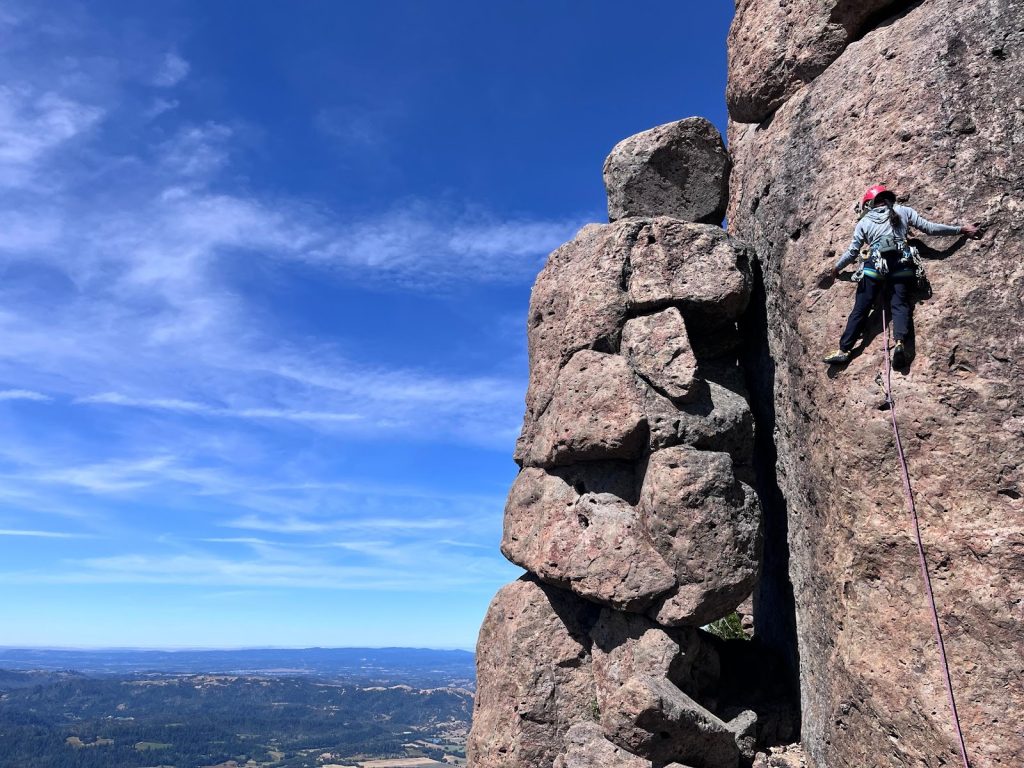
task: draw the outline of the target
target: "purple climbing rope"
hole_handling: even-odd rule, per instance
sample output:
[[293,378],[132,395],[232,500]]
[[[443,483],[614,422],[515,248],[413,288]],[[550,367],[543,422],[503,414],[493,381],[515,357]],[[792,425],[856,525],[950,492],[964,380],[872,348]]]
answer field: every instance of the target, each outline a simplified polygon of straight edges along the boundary
[[886,401],[890,412],[897,453],[901,469],[904,494],[910,514],[920,560],[921,572],[930,608],[934,632],[944,673],[952,723],[957,737],[964,768],[970,768],[964,739],[956,705],[948,663],[923,545],[906,459],[901,442],[892,394],[891,379],[892,365],[890,355],[888,332],[888,318],[883,301],[882,311],[883,333],[885,340],[886,371],[885,382]]

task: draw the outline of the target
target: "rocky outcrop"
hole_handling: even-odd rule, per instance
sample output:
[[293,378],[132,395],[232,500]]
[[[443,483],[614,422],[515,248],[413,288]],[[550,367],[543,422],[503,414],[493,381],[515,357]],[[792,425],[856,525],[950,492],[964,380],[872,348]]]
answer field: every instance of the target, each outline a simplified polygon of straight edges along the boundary
[[668,216],[686,221],[720,224],[726,209],[730,166],[729,158],[718,130],[706,119],[694,117],[659,126],[626,139],[615,146],[605,162],[603,174],[608,197],[609,221],[615,221],[627,217]]
[[467,747],[471,763],[478,768],[520,768],[553,765],[556,758],[566,750],[566,735],[572,725],[592,721],[596,716],[596,690],[590,660],[588,630],[596,620],[598,609],[570,594],[525,577],[504,587],[493,600],[481,628],[477,649],[478,688],[475,699],[472,729]]
[[903,0],[736,0],[736,14],[729,33],[729,73],[726,98],[731,118],[738,122],[754,123],[764,121],[787,99],[824,71],[863,30],[880,14],[909,4]]
[[[478,652],[478,698],[468,753],[475,768],[536,768],[599,765],[734,768],[751,760],[758,735],[767,725],[762,712],[743,707],[743,694],[723,695],[720,658],[726,647],[698,627],[730,614],[753,590],[760,557],[760,506],[751,486],[752,421],[737,355],[737,321],[748,303],[752,282],[748,247],[705,221],[719,217],[728,160],[707,121],[687,119],[618,144],[605,166],[613,224],[588,226],[550,256],[533,289],[528,320],[530,374],[526,414],[515,457],[522,467],[506,503],[502,553],[530,573],[496,597],[481,631]],[[708,213],[678,205],[682,188],[712,194]]]
[[[556,439],[560,419],[568,427],[571,419],[588,409],[584,365],[596,353],[618,355],[627,319],[676,307],[685,322],[717,339],[725,331],[726,337],[749,299],[751,282],[748,250],[717,227],[658,216],[649,218],[628,218],[613,224],[584,226],[573,241],[554,251],[533,286],[528,317],[529,380],[523,429],[515,451],[518,462],[540,466],[563,463],[580,450],[594,458],[606,458],[600,447],[573,435],[577,448],[561,450],[559,459],[544,454],[552,439]],[[664,339],[656,354],[664,357],[679,347],[677,340]],[[566,364],[582,349],[591,352],[566,372]],[[548,417],[549,406],[560,388],[559,413]],[[537,430],[546,427],[548,440],[537,440]],[[605,360],[608,366],[621,366],[617,357]],[[594,411],[592,418],[604,421],[604,415]],[[628,387],[619,393],[632,400]],[[661,319],[671,324],[671,313]],[[679,329],[670,324],[665,333]]]
[[[969,756],[975,768],[1016,765],[1024,753],[1022,655],[1024,644],[1024,469],[1024,338],[1020,324],[1024,291],[1024,107],[1019,90],[1024,67],[1024,3],[928,0],[912,3],[740,2],[730,41],[730,147],[734,163],[729,228],[752,245],[764,274],[777,429],[778,479],[788,510],[791,573],[796,600],[802,696],[803,741],[810,767],[959,765],[937,651],[902,496],[888,415],[874,377],[884,362],[878,319],[850,365],[840,370],[823,366],[818,358],[835,345],[853,301],[853,283],[822,281],[822,275],[847,246],[855,221],[850,209],[867,185],[882,181],[929,219],[946,222],[986,221],[990,228],[981,240],[921,238],[932,291],[915,306],[912,360],[894,375],[894,392]],[[824,45],[821,32],[832,20],[856,8],[881,12]],[[814,66],[798,71],[805,56]]]

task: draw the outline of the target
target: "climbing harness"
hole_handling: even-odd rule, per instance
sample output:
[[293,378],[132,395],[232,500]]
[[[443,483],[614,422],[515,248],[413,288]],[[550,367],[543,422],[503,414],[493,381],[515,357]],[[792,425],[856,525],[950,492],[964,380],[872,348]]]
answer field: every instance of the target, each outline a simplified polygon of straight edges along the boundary
[[885,341],[885,396],[891,418],[896,448],[901,470],[904,493],[911,519],[920,561],[922,577],[931,612],[933,628],[945,677],[945,685],[949,703],[952,723],[957,737],[964,768],[970,768],[966,748],[955,701],[950,673],[929,574],[905,455],[902,447],[892,394],[891,374],[892,368],[890,357],[887,315],[883,301],[882,308],[883,334]]

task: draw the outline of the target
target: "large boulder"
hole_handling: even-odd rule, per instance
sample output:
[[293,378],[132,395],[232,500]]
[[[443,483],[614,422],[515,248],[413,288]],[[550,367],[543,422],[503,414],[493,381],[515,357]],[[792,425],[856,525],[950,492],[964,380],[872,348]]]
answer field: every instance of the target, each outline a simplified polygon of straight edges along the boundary
[[720,227],[698,224],[690,224],[667,218],[657,218],[646,222],[637,234],[629,254],[628,295],[630,307],[635,311],[654,311],[672,305],[679,306],[684,313],[693,312],[714,318],[735,319],[746,308],[751,289],[750,254],[746,246],[728,235]]
[[559,373],[551,403],[537,421],[536,434],[522,458],[526,465],[548,467],[591,460],[634,459],[640,455],[647,441],[647,426],[638,381],[623,357],[587,350],[578,351]]
[[684,624],[700,626],[722,617],[737,607],[750,593],[756,579],[760,555],[760,507],[752,488],[736,480],[730,455],[678,446],[655,452],[650,457],[640,494],[640,509],[645,529],[650,535],[656,549],[675,570],[678,587],[675,592],[653,608],[651,614],[660,623],[672,626]]
[[[789,569],[796,601],[804,745],[810,766],[961,765],[914,540],[904,504],[888,411],[880,411],[876,374],[884,362],[883,337],[871,335],[848,367],[830,371],[819,358],[835,346],[854,300],[854,285],[843,280],[824,288],[818,278],[847,246],[855,223],[849,210],[870,183],[883,182],[930,220],[951,223],[986,221],[990,225],[983,239],[921,237],[932,293],[914,306],[913,357],[905,370],[893,372],[894,396],[968,755],[973,766],[1016,766],[1024,754],[1022,650],[1024,646],[1024,534],[1024,335],[1021,321],[1024,265],[1024,2],[927,1],[901,4],[902,14],[863,31],[830,66],[785,102],[766,125],[733,125],[729,145],[735,159],[729,225],[756,249],[766,279],[768,344],[775,364],[767,395],[774,398],[779,483],[788,509]],[[752,68],[770,69],[773,53],[750,50]],[[743,23],[771,29],[768,11]],[[795,11],[780,33],[789,35],[803,22]]]
[[573,240],[552,252],[532,288],[528,317],[529,384],[527,393],[526,426],[530,426],[548,405],[561,367],[580,349],[594,349],[609,352],[617,349],[626,311],[626,296],[623,284],[626,257],[642,224],[632,224],[623,226],[589,225],[583,228]]
[[763,0],[737,0],[736,11],[729,35],[729,75],[725,96],[731,119],[743,123],[762,122],[802,87],[820,74],[835,60],[870,20],[877,19],[880,11],[899,5],[899,0]]
[[663,311],[630,319],[624,326],[621,345],[623,353],[636,373],[657,390],[676,402],[690,401],[696,393],[696,377],[697,361],[690,344],[683,318],[677,308],[671,307]]
[[493,600],[481,628],[477,645],[477,691],[474,704],[473,725],[467,744],[468,762],[476,768],[550,768],[563,749],[565,735],[573,724],[594,719],[596,696],[590,662],[588,630],[596,618],[596,607],[567,592],[541,584],[527,575],[503,588]]
[[650,450],[654,451],[681,444],[702,450],[729,453],[738,469],[750,464],[753,448],[753,421],[742,372],[735,363],[701,364],[702,379],[697,380],[691,402],[677,404],[651,388],[644,390],[644,407],[648,424]]
[[730,162],[720,132],[707,120],[697,116],[659,126],[627,138],[615,146],[605,161],[603,175],[608,198],[609,221],[615,221],[627,217],[670,216],[684,221],[721,224],[728,197]]
[[506,507],[502,551],[508,559],[532,572],[543,580],[569,589],[586,598],[624,610],[641,611],[676,585],[675,573],[653,547],[641,524],[635,508],[627,499],[634,495],[634,472],[631,466],[598,464],[591,466],[583,465],[548,471],[536,468],[522,469],[513,486]]
[[608,739],[623,748],[661,764],[670,761],[679,761],[700,768],[736,768],[740,754],[735,732],[697,699],[716,689],[718,674],[718,659],[714,648],[702,639],[702,633],[695,629],[668,630],[643,617],[604,609],[592,630],[592,665],[602,726]]

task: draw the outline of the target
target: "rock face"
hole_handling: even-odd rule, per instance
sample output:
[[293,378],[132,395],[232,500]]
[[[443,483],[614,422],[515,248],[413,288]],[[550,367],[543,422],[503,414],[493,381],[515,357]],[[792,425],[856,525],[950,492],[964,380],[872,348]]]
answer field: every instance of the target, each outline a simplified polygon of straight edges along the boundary
[[729,33],[729,76],[726,95],[730,116],[734,121],[750,123],[763,121],[793,94],[824,71],[871,21],[887,10],[908,3],[892,0],[737,0],[735,17]]
[[572,595],[526,577],[504,587],[492,602],[482,626],[477,647],[478,688],[474,705],[473,726],[467,746],[470,762],[478,768],[524,768],[528,766],[550,766],[565,749],[566,733],[573,724],[591,721],[595,718],[596,692],[590,661],[588,631],[596,619],[597,609]]
[[[645,203],[620,211],[612,224],[588,226],[550,256],[533,289],[528,322],[530,373],[527,408],[515,458],[523,466],[507,500],[502,552],[530,574],[498,593],[485,620],[478,646],[478,693],[468,753],[473,768],[583,768],[587,766],[733,768],[751,760],[758,733],[769,723],[737,696],[720,696],[720,643],[698,627],[730,614],[753,590],[760,557],[760,506],[750,486],[753,426],[737,355],[737,321],[748,303],[752,281],[747,247],[714,226],[695,220],[719,217],[727,158],[707,121],[689,120],[649,132],[617,146],[605,167],[610,199]],[[686,190],[718,190],[704,211],[669,204]]]
[[[969,757],[976,768],[1017,765],[1024,754],[1024,656],[1024,399],[1023,337],[1024,261],[1024,3],[938,0],[892,4],[898,15],[875,20],[840,43],[816,44],[823,21],[858,3],[739,2],[731,39],[730,107],[737,122],[760,120],[773,108],[772,120],[759,126],[732,124],[729,140],[734,162],[729,223],[754,248],[764,274],[770,348],[775,364],[774,393],[779,483],[788,508],[791,573],[796,600],[806,760],[811,767],[959,765],[939,661],[902,496],[890,424],[874,379],[884,360],[877,319],[860,355],[840,371],[818,362],[835,345],[853,301],[852,283],[820,284],[819,277],[847,246],[855,221],[849,210],[868,184],[882,181],[930,220],[950,223],[984,221],[990,226],[982,240],[921,238],[933,295],[916,303],[913,356],[907,368],[893,373],[894,393]],[[767,73],[795,72],[802,55],[814,60],[813,68],[787,78]]]
[[727,203],[730,162],[720,134],[709,121],[698,116],[655,127],[626,139],[615,146],[605,162],[603,175],[608,197],[609,221],[615,221],[626,217],[667,216],[688,221],[721,224]]
[[760,521],[758,502],[752,489],[737,480],[729,454],[697,450],[687,447],[675,447],[656,452],[649,459],[640,494],[640,515],[644,528],[657,551],[674,567],[677,588],[655,608],[657,621],[672,626],[683,624],[704,625],[732,611],[751,593],[758,570]]
[[[720,228],[665,217],[625,219],[614,224],[585,226],[571,242],[554,251],[533,286],[528,317],[529,381],[523,429],[515,452],[519,463],[549,464],[554,460],[537,454],[536,433],[558,387],[563,367],[581,350],[618,354],[627,317],[659,312],[675,305],[685,321],[704,328],[712,317],[711,333],[718,339],[724,325],[732,327],[749,300],[751,280],[747,247],[727,236]],[[572,391],[563,393],[563,407],[571,406]],[[562,389],[571,391],[575,384],[566,384]]]

